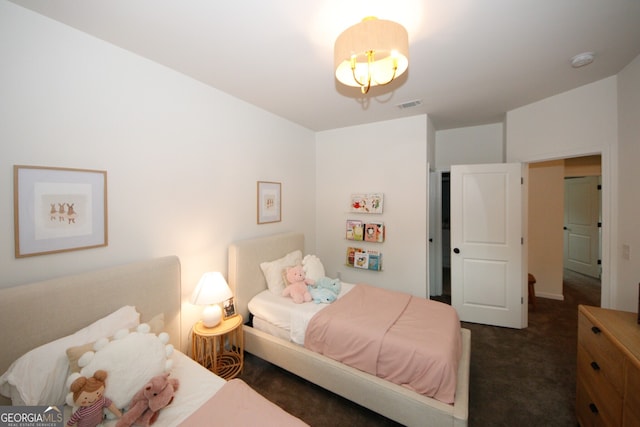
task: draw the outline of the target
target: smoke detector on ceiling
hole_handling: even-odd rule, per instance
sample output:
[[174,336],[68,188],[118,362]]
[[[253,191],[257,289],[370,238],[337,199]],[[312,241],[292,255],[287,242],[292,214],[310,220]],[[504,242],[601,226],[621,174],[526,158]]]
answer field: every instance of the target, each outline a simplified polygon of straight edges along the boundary
[[594,60],[594,53],[592,52],[585,52],[574,56],[570,61],[572,67],[574,68],[578,68],[591,64]]

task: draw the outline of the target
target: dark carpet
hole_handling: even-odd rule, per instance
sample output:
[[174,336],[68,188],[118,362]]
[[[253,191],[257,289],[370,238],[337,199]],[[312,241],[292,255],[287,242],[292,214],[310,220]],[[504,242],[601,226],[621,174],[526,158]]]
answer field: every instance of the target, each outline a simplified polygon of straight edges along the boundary
[[[575,426],[575,375],[577,335],[577,304],[600,305],[600,281],[565,270],[564,287],[564,301],[537,298],[536,311],[529,309],[529,328],[518,330],[466,323],[462,326],[471,330],[471,361],[469,419],[469,427],[500,426]],[[392,421],[321,388],[247,353],[243,372],[240,377],[265,397],[312,426],[399,426]]]

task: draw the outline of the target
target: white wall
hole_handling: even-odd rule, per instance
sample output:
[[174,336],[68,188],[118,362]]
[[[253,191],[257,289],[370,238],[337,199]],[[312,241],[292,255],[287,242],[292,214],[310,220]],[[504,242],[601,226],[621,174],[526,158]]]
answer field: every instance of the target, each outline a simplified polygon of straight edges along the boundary
[[564,183],[565,169],[563,160],[555,160],[546,162],[534,163],[530,165],[528,173],[528,240],[527,244],[528,256],[528,273],[533,274],[536,279],[535,290],[536,296],[560,300],[564,299],[563,283],[564,195]]
[[439,170],[450,170],[450,166],[454,164],[487,164],[504,162],[504,139],[502,122],[492,124],[436,131],[435,167]]
[[[618,74],[619,147],[618,176],[618,224],[619,242],[617,264],[618,268],[617,283],[616,306],[624,310],[633,311],[638,311],[638,284],[640,280],[640,193],[637,188],[640,181],[640,169],[638,165],[640,158],[640,55]],[[629,248],[629,258],[624,257],[623,245]]]
[[616,259],[615,250],[617,237],[615,231],[616,227],[615,216],[611,215],[617,208],[613,200],[617,192],[615,176],[617,161],[616,155],[617,145],[617,78],[613,76],[508,112],[506,122],[506,136],[507,162],[521,162],[525,163],[602,153],[602,181],[603,185],[602,200],[603,209],[602,250],[603,269],[602,284],[602,306],[607,307],[618,307],[620,302],[615,299],[615,279],[612,264]]
[[[314,133],[159,65],[5,1],[0,1],[0,201],[0,287],[7,287],[45,278],[64,275],[151,257],[175,254],[181,258],[183,295],[186,301],[202,273],[211,270],[227,272],[227,245],[234,240],[289,230],[306,231],[307,248],[314,249],[315,203],[315,173]],[[109,246],[103,248],[15,259],[13,239],[12,168],[14,164],[52,166],[106,170],[108,183]],[[268,225],[256,225],[256,184],[258,180],[282,181],[282,222]],[[187,331],[199,314],[198,309],[185,303],[183,326]]]
[[[425,114],[413,117],[321,132],[316,135],[317,143],[316,153],[317,209],[316,233],[318,253],[329,275],[340,273],[344,281],[355,283],[364,282],[390,289],[396,289],[423,297],[427,295],[426,263],[427,259],[427,144],[428,120]],[[369,219],[384,221],[387,230],[385,243],[356,242],[345,239],[345,220],[350,219]],[[345,266],[346,248],[357,244],[360,246],[382,251],[384,268],[382,272],[363,271]],[[384,193],[384,211],[382,215],[349,214],[349,200],[352,193]]]

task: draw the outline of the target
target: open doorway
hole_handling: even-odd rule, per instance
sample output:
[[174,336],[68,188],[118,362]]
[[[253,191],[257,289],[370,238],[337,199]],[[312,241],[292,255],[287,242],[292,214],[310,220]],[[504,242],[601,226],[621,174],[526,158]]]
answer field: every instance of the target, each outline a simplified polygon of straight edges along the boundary
[[[575,282],[584,276],[584,282],[592,284],[596,281],[600,284],[601,258],[601,197],[600,193],[601,155],[594,155],[529,163],[528,228],[528,243],[527,241],[529,272],[536,277],[535,292],[536,296],[551,299],[565,300],[564,284],[568,281]],[[586,267],[591,266],[590,273],[580,267]]]
[[435,253],[434,259],[433,268],[437,270],[431,277],[438,282],[432,285],[433,292],[430,296],[431,299],[446,303],[451,305],[451,274],[450,269],[451,265],[450,244],[450,171],[437,171],[435,178],[435,197],[430,197],[430,200],[437,206],[434,213],[435,223],[434,237],[435,237],[433,249]]

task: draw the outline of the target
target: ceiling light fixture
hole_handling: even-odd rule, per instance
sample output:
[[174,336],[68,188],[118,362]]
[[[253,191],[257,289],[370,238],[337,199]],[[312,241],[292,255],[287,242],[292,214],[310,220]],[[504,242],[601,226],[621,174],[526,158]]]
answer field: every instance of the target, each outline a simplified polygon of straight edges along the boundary
[[336,40],[334,48],[334,57],[335,75],[338,81],[348,86],[355,87],[360,87],[362,93],[366,94],[372,86],[386,85],[404,73],[408,67],[408,33],[402,25],[386,20],[379,20],[374,17],[367,17],[357,24],[345,30]]
[[575,57],[571,58],[570,62],[573,68],[577,68],[585,66],[591,64],[594,60],[594,53],[592,52],[585,52],[574,56]]

